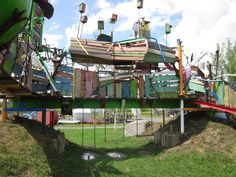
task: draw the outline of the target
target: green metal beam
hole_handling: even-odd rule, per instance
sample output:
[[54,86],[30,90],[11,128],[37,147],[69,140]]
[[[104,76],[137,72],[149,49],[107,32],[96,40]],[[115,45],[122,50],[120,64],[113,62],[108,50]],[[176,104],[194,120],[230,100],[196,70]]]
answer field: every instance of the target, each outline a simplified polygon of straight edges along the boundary
[[[96,99],[86,98],[84,99],[71,99],[70,102],[70,106],[73,108],[104,108],[108,109],[121,108],[178,108],[180,107],[180,103],[179,99],[122,99],[109,99]],[[61,103],[61,99],[56,97],[40,97],[42,98],[28,97],[30,98],[15,99],[17,98],[11,99],[10,98],[10,103],[7,108],[49,108],[47,109],[61,108],[62,104]],[[185,100],[185,106],[186,108],[193,107],[197,107],[192,104],[192,100]]]

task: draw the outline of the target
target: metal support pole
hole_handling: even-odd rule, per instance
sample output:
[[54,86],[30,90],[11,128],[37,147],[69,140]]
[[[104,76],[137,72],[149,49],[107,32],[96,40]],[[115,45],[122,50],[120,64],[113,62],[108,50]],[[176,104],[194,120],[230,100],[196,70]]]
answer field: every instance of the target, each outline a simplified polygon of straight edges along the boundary
[[82,23],[81,29],[80,38],[82,38],[83,30],[84,23]]
[[82,13],[81,12],[80,17],[79,26],[78,27],[77,38],[79,38],[80,34],[81,21],[82,17]]
[[[127,119],[124,119],[123,122],[123,143],[125,140],[125,120]],[[125,112],[126,114],[126,111]]]
[[165,111],[166,110],[162,109],[162,127],[166,126],[165,125]]
[[96,109],[94,107],[94,148],[96,148]]
[[45,108],[42,112],[42,128],[44,132],[46,129],[46,110]]
[[180,101],[180,115],[181,129],[181,134],[184,134],[185,130],[184,129],[184,101],[182,98]]
[[182,97],[184,96],[183,89],[184,85],[183,84],[183,69],[182,54],[182,42],[179,40],[177,40],[178,46],[178,51],[179,65],[179,72],[180,84],[179,82],[180,91],[179,96]]
[[50,111],[50,127],[53,128],[54,128],[54,110],[52,111]]
[[136,107],[136,136],[138,136],[138,112]]
[[106,130],[107,132],[106,127],[106,115],[104,110],[104,114],[105,126],[105,143],[107,140],[107,133]]
[[166,47],[168,43],[167,40],[167,32],[166,34]]
[[6,123],[7,115],[6,109],[7,107],[7,100],[8,99],[4,98],[2,104],[2,121],[4,125]]
[[114,123],[114,128],[116,132],[117,129],[117,109],[115,109]]
[[82,148],[84,145],[84,109],[83,107],[82,116],[82,123],[81,121],[82,125]]
[[183,135],[184,131],[184,93],[183,78],[183,71],[182,56],[182,42],[178,39],[177,41],[178,45],[178,49],[179,65],[179,71],[180,85],[179,83],[180,91],[179,95],[180,97],[180,116],[181,132]]
[[151,108],[151,124],[152,134],[153,132],[153,108]]

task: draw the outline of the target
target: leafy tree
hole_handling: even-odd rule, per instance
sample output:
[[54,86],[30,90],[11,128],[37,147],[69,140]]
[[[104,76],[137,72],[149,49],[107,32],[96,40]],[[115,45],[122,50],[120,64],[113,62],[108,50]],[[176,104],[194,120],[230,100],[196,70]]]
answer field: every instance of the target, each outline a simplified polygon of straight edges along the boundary
[[[236,42],[232,43],[228,38],[226,42],[227,43],[223,43],[220,48],[220,58],[218,72],[219,70],[221,75],[223,73],[228,74],[236,74]],[[236,77],[229,77],[229,81],[232,82],[236,82]]]

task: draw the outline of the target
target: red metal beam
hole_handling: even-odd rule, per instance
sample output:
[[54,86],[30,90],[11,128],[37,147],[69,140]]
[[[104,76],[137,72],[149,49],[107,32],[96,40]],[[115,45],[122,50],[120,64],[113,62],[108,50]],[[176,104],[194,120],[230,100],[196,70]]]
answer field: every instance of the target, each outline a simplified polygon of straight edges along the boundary
[[236,114],[236,108],[233,108],[227,107],[223,105],[219,105],[212,103],[202,101],[198,100],[193,102],[195,103],[193,104],[197,104],[204,107],[213,109],[221,111],[226,112],[233,114]]

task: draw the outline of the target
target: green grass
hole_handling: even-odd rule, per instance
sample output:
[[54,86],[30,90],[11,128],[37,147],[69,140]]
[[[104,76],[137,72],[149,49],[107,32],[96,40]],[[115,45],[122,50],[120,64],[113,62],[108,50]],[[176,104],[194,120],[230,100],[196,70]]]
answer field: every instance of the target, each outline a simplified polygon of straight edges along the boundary
[[[96,148],[105,149],[109,149],[128,148],[126,149],[132,148],[136,148],[144,146],[150,143],[150,144],[154,142],[152,137],[128,137],[124,138],[123,135],[123,128],[118,128],[115,130],[112,128],[107,128],[106,131],[106,141],[105,138],[105,129],[103,128],[99,128],[95,130],[95,142]],[[65,133],[66,138],[72,142],[77,144],[82,145],[82,129],[62,129],[64,130],[60,130]],[[89,147],[93,147],[94,145],[94,129],[84,129],[84,141],[83,145]]]
[[[123,176],[136,177],[187,177],[203,177],[207,176],[218,177],[232,177],[236,176],[236,160],[219,149],[211,147],[202,152],[198,152],[196,147],[205,145],[203,141],[196,145],[187,144],[173,149],[163,149],[154,145],[152,137],[129,137],[123,142],[123,136],[122,129],[117,129],[117,132],[112,129],[107,129],[107,142],[104,141],[105,129],[96,129],[96,149],[91,147],[87,148],[81,148],[82,133],[81,129],[62,130],[68,140],[64,154],[57,154],[52,147],[51,142],[51,138],[57,133],[49,129],[45,135],[38,126],[26,123],[14,124],[9,121],[6,128],[0,128],[0,177],[14,176],[21,177],[33,176],[40,177],[52,176],[55,177],[90,177],[94,176],[103,177]],[[236,135],[235,130],[232,130],[225,126],[210,123],[210,128],[219,129],[222,136],[230,144],[225,143],[234,149],[235,137]],[[84,129],[84,146],[93,146],[93,129]],[[95,152],[98,156],[96,160],[89,161],[85,161],[80,158],[81,154],[87,150]],[[115,160],[108,157],[105,152],[116,151],[124,153],[127,156],[121,160]],[[215,146],[222,146],[222,144],[216,144]],[[235,154],[234,150],[231,152]]]

